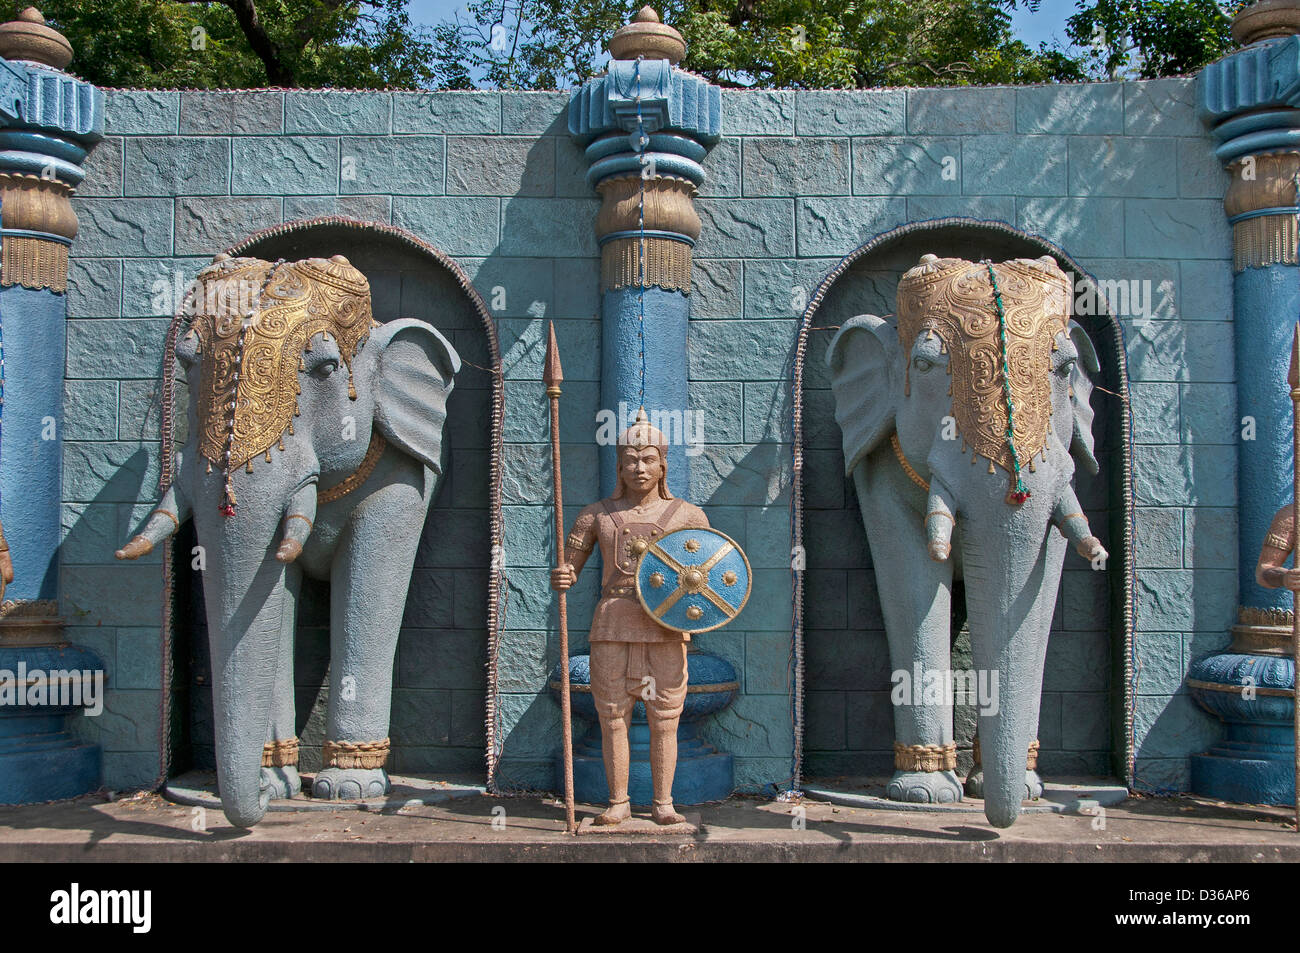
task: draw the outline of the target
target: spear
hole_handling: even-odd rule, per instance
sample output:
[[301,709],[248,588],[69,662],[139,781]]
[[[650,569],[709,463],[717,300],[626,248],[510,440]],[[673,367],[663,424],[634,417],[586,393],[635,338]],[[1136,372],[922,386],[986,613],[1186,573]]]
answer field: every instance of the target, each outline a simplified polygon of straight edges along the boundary
[[[1294,550],[1293,569],[1300,569],[1300,488],[1300,322],[1294,336],[1288,380],[1293,408],[1293,481],[1292,530]],[[1300,684],[1300,650],[1300,590],[1293,590],[1293,694],[1295,761],[1294,773],[1295,789],[1295,804],[1297,830],[1300,834]]]
[[[549,333],[543,378],[550,407],[550,420],[557,564],[563,564],[565,555],[560,442],[559,400],[563,378],[553,321],[549,326]],[[568,635],[567,620],[567,592],[561,589],[558,593],[558,611],[561,665],[561,697],[563,744],[564,789],[566,833],[576,833],[575,814]]]

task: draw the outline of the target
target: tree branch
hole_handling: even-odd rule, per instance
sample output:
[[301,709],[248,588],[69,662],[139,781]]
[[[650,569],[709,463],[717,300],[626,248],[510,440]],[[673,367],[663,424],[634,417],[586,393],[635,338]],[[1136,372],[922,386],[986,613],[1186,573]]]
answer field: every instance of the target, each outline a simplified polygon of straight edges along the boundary
[[[262,62],[267,71],[269,84],[273,86],[293,87],[297,85],[293,70],[286,66],[276,45],[270,38],[259,16],[253,0],[217,0],[232,11],[252,50]],[[204,3],[208,0],[172,0],[177,3],[190,4]]]

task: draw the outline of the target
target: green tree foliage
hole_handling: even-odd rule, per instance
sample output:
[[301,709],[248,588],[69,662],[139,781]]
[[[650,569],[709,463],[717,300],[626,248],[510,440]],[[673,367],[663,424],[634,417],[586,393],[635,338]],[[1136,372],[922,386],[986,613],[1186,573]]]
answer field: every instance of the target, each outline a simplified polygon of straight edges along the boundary
[[46,0],[40,6],[48,21],[70,39],[76,55],[71,70],[100,86],[156,88],[231,88],[268,86],[366,88],[427,86],[432,79],[433,38],[411,25],[404,0],[156,0]]
[[[41,9],[75,46],[74,72],[101,86],[215,88],[266,86],[365,88],[404,87],[557,89],[576,86],[605,68],[608,37],[631,18],[643,0],[469,0],[467,12],[429,32],[411,25],[404,0],[46,0]],[[660,12],[689,42],[685,67],[725,86],[818,88],[1047,82],[1102,77],[1153,77],[1191,72],[1231,50],[1230,19],[1238,0],[1081,0],[1067,27],[1072,49],[1042,45],[1036,50],[1012,36],[1010,16],[1019,4],[1035,11],[1040,0],[662,0]]]
[[[1059,50],[1034,50],[1011,34],[1011,12],[1018,2],[1036,8],[1039,0],[663,0],[660,15],[681,32],[689,45],[684,67],[726,86],[857,88],[887,85],[950,85],[1035,82],[1083,78],[1079,64]],[[468,5],[468,16],[439,28],[438,84],[454,88],[467,88],[475,77],[500,88],[561,88],[581,82],[603,69],[605,44],[615,28],[629,21],[642,0],[475,0]]]
[[1084,58],[1090,74],[1114,79],[1128,77],[1150,78],[1191,73],[1232,50],[1231,17],[1244,3],[1212,0],[1099,0],[1091,5],[1080,0],[1079,11],[1067,22],[1067,32],[1073,43],[1086,50]]

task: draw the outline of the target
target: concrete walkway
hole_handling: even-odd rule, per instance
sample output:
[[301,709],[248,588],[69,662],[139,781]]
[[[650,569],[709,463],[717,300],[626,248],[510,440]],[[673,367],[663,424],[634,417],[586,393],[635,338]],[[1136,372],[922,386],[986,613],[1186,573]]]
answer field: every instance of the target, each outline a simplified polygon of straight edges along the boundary
[[[1287,809],[1228,805],[1197,798],[1132,798],[1098,815],[1028,814],[1009,830],[995,831],[982,816],[867,810],[806,801],[797,806],[743,797],[685,812],[696,831],[669,835],[660,831],[564,834],[562,807],[550,800],[472,796],[435,804],[391,804],[379,810],[271,813],[252,831],[233,830],[219,811],[171,803],[155,794],[142,794],[111,802],[95,795],[64,803],[0,808],[0,861],[689,861],[1038,861],[1237,862],[1300,861],[1300,842]],[[597,809],[579,806],[579,819],[594,815]]]

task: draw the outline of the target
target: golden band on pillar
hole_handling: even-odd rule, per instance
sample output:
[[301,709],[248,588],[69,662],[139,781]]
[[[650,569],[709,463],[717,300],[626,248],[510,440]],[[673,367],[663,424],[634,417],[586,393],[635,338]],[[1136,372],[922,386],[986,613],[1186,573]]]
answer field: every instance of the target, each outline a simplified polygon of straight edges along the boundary
[[19,285],[34,290],[49,289],[59,294],[67,291],[69,247],[77,232],[78,222],[70,201],[72,188],[61,181],[28,174],[0,174],[0,226],[4,230],[0,242],[0,287]]
[[297,738],[292,738],[267,742],[264,746],[262,756],[262,767],[278,767],[297,766],[299,759],[299,742]]
[[1300,173],[1300,150],[1243,156],[1227,165],[1232,178],[1224,199],[1225,212],[1233,228],[1234,273],[1275,264],[1298,264],[1300,246],[1295,209],[1297,205],[1296,175]]
[[337,741],[324,741],[322,755],[323,767],[375,769],[384,767],[391,747],[390,739],[386,738],[379,741],[367,742]]
[[[602,250],[601,292],[629,287],[657,287],[689,293],[691,285],[692,244],[700,236],[701,224],[693,204],[697,189],[688,179],[674,176],[655,176],[643,179],[639,173],[604,178],[596,187],[603,200],[596,222],[596,234]],[[665,232],[682,238],[669,237]]]

